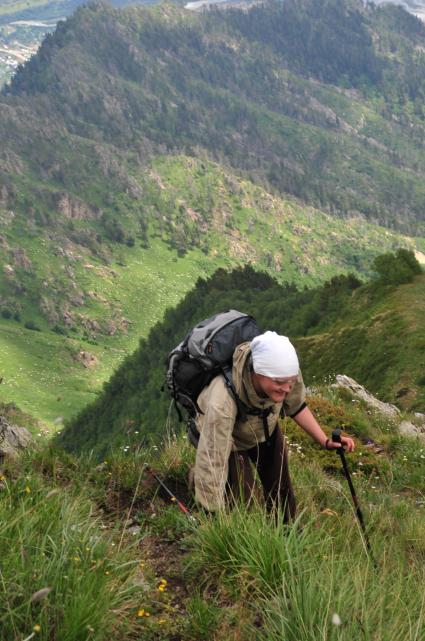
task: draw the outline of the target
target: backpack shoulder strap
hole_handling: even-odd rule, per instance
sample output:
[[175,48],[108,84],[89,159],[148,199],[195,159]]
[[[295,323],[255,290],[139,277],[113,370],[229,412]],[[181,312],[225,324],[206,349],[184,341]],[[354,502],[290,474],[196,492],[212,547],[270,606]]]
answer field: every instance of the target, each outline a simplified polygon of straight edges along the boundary
[[240,420],[245,421],[247,420],[247,415],[251,415],[258,416],[262,418],[264,432],[266,443],[270,444],[270,436],[267,418],[272,411],[272,406],[265,409],[250,407],[241,400],[233,384],[232,375],[232,370],[231,366],[227,366],[221,369],[226,385],[233,397],[237,406],[237,416]]

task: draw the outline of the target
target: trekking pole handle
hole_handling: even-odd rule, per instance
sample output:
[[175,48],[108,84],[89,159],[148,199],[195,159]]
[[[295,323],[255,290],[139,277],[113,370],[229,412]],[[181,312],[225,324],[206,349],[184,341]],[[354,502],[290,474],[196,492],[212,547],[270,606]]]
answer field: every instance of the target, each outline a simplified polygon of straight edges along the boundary
[[343,446],[342,447],[341,435],[341,431],[339,428],[332,430],[332,441],[341,444],[341,449]]

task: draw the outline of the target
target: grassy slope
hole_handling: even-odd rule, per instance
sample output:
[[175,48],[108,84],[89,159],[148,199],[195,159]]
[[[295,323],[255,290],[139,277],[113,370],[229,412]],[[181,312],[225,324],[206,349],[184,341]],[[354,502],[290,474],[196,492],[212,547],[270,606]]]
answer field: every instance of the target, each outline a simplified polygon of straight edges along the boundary
[[[412,192],[409,180],[422,189],[423,155],[417,137],[399,121],[386,116],[378,97],[367,99],[358,92],[342,90],[299,76],[285,68],[286,62],[270,51],[267,67],[275,69],[269,92],[245,82],[259,51],[237,33],[228,33],[229,41],[248,55],[237,60],[234,82],[217,73],[223,53],[222,37],[211,24],[200,55],[193,55],[192,29],[198,29],[199,18],[169,7],[148,14],[137,10],[120,13],[100,8],[83,10],[69,22],[66,38],[58,35],[58,48],[45,46],[46,59],[38,67],[43,95],[32,96],[30,106],[25,98],[5,99],[0,124],[5,153],[0,160],[6,185],[17,200],[3,206],[2,220],[13,207],[16,219],[2,230],[11,248],[23,247],[34,266],[34,275],[17,269],[18,283],[1,284],[0,298],[22,306],[22,321],[32,321],[47,331],[46,313],[41,310],[42,297],[59,317],[67,307],[76,317],[76,332],[65,338],[36,335],[17,328],[10,347],[11,324],[2,322],[6,359],[1,398],[12,399],[17,392],[19,401],[49,421],[78,409],[93,395],[93,391],[161,315],[167,305],[173,305],[199,275],[211,273],[214,268],[249,261],[299,285],[313,284],[342,271],[364,272],[373,255],[401,244],[424,250],[423,239],[409,240],[351,218],[339,221],[287,199],[269,195],[212,163],[201,171],[202,162],[182,157],[153,160],[153,168],[167,188],[148,214],[151,249],[116,247],[110,250],[97,247],[98,257],[84,244],[70,243],[67,225],[51,202],[52,194],[67,193],[116,217],[137,240],[137,216],[145,201],[146,159],[158,143],[208,147],[211,120],[216,156],[227,157],[221,142],[232,140],[230,162],[243,167],[265,144],[266,155],[286,159],[277,174],[320,172],[320,183],[333,182],[332,193],[360,186],[368,199],[379,187],[392,206],[395,196],[390,191],[401,185],[400,199]],[[53,344],[61,350],[64,343],[72,354],[82,347],[100,356],[101,364],[90,374],[54,353]],[[166,104],[174,91],[180,103],[194,107],[187,120],[152,109],[157,93]],[[18,367],[28,359],[28,342],[36,355],[44,349],[52,353],[52,361],[34,360],[41,365],[25,380]],[[235,113],[254,118],[257,141],[241,137]],[[59,366],[78,381],[57,395],[55,377],[48,373]],[[179,232],[179,242],[196,246],[182,259],[164,249],[161,239],[169,244]],[[130,321],[129,335],[106,337],[110,323],[118,326],[124,317]],[[201,240],[188,208],[206,213],[201,222],[209,225]],[[103,232],[99,225],[74,220],[75,233]],[[122,68],[122,51],[137,47],[133,70]],[[82,255],[82,262],[62,258],[56,250],[69,244],[73,253]],[[111,28],[116,49],[98,56]],[[157,60],[157,88],[143,72]],[[99,112],[98,105],[110,95],[110,82],[114,88],[114,103]],[[42,409],[37,410],[39,380],[44,380]],[[63,122],[62,104],[77,108]],[[208,84],[203,75],[207,64],[216,83]],[[142,196],[127,196],[135,182],[142,190]],[[10,252],[0,249],[3,266],[11,261]],[[101,331],[84,328],[94,320],[101,325]],[[60,108],[55,112],[54,97],[60,88]],[[74,271],[75,278],[61,272],[62,265]],[[410,115],[418,129],[420,134],[420,115]],[[100,81],[94,88],[91,78],[96,69]],[[37,215],[51,218],[42,224],[35,223]],[[9,380],[20,380],[19,386],[8,389]],[[133,122],[123,105],[135,110]],[[84,303],[69,303],[74,294]],[[155,275],[160,264],[163,270],[159,279]],[[317,198],[316,185],[309,196]],[[189,69],[183,80],[179,71]],[[72,40],[78,35],[81,48]],[[54,86],[55,73],[60,82]]]
[[423,387],[425,364],[425,275],[420,275],[411,283],[399,286],[395,289],[383,290],[381,298],[371,304],[367,289],[354,292],[349,316],[343,317],[330,332],[299,339],[297,345],[309,376],[321,377],[337,373],[352,376],[384,400],[396,400],[399,405],[423,411],[425,399],[425,392]]
[[[289,71],[296,61],[261,42],[264,58],[259,57],[259,43],[230,24],[231,11],[208,19],[166,6],[149,12],[132,9],[123,12],[91,7],[78,11],[15,80],[12,89],[16,97],[4,102],[25,109],[24,125],[38,111],[31,137],[40,126],[40,115],[46,112],[46,96],[50,113],[46,128],[60,127],[52,148],[41,138],[43,163],[31,156],[13,122],[4,127],[5,145],[23,158],[27,166],[44,184],[49,174],[51,188],[73,189],[90,202],[84,167],[66,156],[57,139],[66,140],[77,131],[105,148],[107,142],[126,152],[133,148],[140,157],[160,146],[175,150],[203,151],[239,170],[251,170],[259,180],[269,181],[280,190],[302,195],[305,200],[343,212],[356,211],[406,230],[421,230],[424,167],[422,150],[423,120],[408,101],[394,115],[376,86],[367,95],[355,90],[347,91]],[[277,38],[279,25],[270,25],[270,39]],[[413,47],[408,37],[404,36],[399,49]],[[386,70],[396,84],[397,67]],[[388,27],[376,40],[386,43]],[[109,38],[115,45],[106,52],[105,43]],[[94,73],[100,78],[95,87],[90,80]],[[90,177],[99,172],[94,166],[88,168]],[[29,110],[27,94],[35,101]],[[148,69],[155,69],[155,83],[152,79]],[[241,51],[239,56],[231,56],[230,51]],[[263,72],[253,73],[262,64]],[[387,65],[394,58],[386,55]],[[107,106],[100,113],[98,104]],[[112,85],[114,100],[109,99]],[[75,172],[72,181],[67,174]]]
[[[0,604],[2,631],[8,641],[23,639],[37,626],[37,639],[49,641],[58,629],[65,641],[78,638],[162,641],[230,641],[241,638],[245,641],[342,641],[363,638],[369,641],[422,641],[425,620],[423,594],[425,521],[423,487],[425,468],[425,447],[396,435],[396,426],[329,388],[320,388],[309,401],[326,431],[343,423],[356,442],[356,450],[348,459],[379,569],[375,570],[367,557],[338,457],[313,445],[290,420],[284,427],[289,442],[291,471],[298,502],[301,530],[296,526],[287,531],[257,507],[247,511],[240,507],[213,519],[197,513],[186,484],[188,468],[193,464],[194,451],[183,438],[170,438],[158,449],[140,450],[137,433],[131,436],[124,450],[111,452],[103,463],[95,466],[90,457],[74,458],[41,445],[20,459],[2,468],[0,498],[0,545],[4,585],[15,587],[4,591]],[[149,464],[198,518],[195,528],[161,490],[146,469]],[[369,437],[385,448],[380,454],[364,443]],[[48,586],[52,590],[34,599],[35,592]],[[332,622],[335,613],[341,618],[342,627]]]
[[[0,343],[3,383],[0,388],[0,398],[7,401],[13,401],[39,418],[50,423],[59,417],[67,418],[91,400],[127,353],[135,348],[140,335],[145,334],[159,320],[168,305],[177,303],[179,299],[192,285],[201,272],[197,260],[174,263],[169,252],[160,246],[153,250],[146,250],[139,260],[130,255],[126,266],[114,280],[113,287],[111,282],[96,282],[97,292],[108,290],[108,296],[125,309],[126,316],[131,319],[130,333],[110,337],[101,336],[98,340],[83,340],[80,335],[73,338],[72,333],[67,337],[55,334],[46,328],[41,332],[27,329],[12,321],[0,320]],[[82,349],[97,357],[97,364],[88,370],[75,358]],[[169,279],[171,271],[174,279]]]

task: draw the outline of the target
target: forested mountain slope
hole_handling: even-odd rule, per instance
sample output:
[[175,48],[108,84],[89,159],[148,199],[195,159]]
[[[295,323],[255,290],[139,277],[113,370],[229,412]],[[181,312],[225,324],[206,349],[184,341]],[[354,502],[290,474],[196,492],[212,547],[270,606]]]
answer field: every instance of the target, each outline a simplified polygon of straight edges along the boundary
[[[88,397],[128,350],[162,315],[166,305],[175,305],[199,275],[210,275],[215,268],[251,263],[276,275],[280,282],[314,285],[339,272],[365,273],[373,254],[403,246],[424,251],[423,227],[424,177],[424,26],[407,13],[393,7],[376,9],[354,0],[290,0],[253,7],[250,11],[228,10],[195,14],[167,5],[148,10],[135,8],[118,11],[100,3],[81,8],[47,38],[36,56],[20,70],[0,100],[0,259],[3,276],[0,288],[0,343],[5,379],[0,391],[1,398],[16,398],[29,411],[36,413],[34,381],[44,380],[44,417],[67,416]],[[35,369],[29,382],[23,373],[29,361]],[[73,373],[73,390],[66,389],[67,371]],[[79,361],[81,351],[90,353],[84,367]],[[60,363],[60,383],[51,377]],[[44,366],[41,353],[49,353],[49,364]]]
[[170,411],[170,396],[160,388],[164,385],[166,355],[170,349],[179,343],[193,325],[219,311],[233,308],[253,315],[263,331],[270,329],[291,337],[300,353],[302,370],[307,384],[313,384],[337,373],[354,377],[384,400],[391,401],[410,409],[423,408],[425,396],[425,341],[424,326],[425,276],[411,254],[402,250],[395,255],[388,254],[374,262],[379,274],[372,282],[363,285],[352,276],[335,277],[323,286],[312,290],[297,291],[293,286],[281,286],[269,276],[247,268],[230,272],[219,270],[207,281],[201,280],[175,309],[167,311],[164,320],[152,329],[147,340],[141,340],[138,350],[128,357],[104,387],[104,391],[95,402],[83,410],[66,428],[59,439],[69,449],[107,449],[111,442],[125,442],[128,430],[137,430],[144,439],[163,436],[168,419],[177,420],[176,415]]
[[[195,15],[170,6],[148,11],[135,8],[118,12],[99,4],[80,9],[46,39],[38,54],[16,75],[2,103],[2,135],[7,149],[24,158],[25,165],[52,187],[68,190],[108,208],[106,196],[89,186],[88,178],[101,178],[105,169],[112,184],[124,191],[130,187],[133,170],[159,150],[199,153],[201,149],[254,177],[340,214],[358,212],[373,220],[412,232],[422,227],[424,114],[425,68],[424,58],[425,26],[407,12],[393,20],[394,7],[365,8],[360,0],[291,0],[254,7],[248,11],[224,10]],[[91,158],[89,175],[78,161],[82,152]],[[28,127],[33,128],[36,121],[34,146],[28,148]],[[119,169],[110,159],[111,154],[120,156]]]

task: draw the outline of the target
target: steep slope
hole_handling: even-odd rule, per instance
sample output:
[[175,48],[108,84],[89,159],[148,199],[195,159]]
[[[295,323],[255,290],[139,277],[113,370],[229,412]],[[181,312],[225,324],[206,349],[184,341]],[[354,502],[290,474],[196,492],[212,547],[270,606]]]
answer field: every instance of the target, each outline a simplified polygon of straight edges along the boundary
[[[37,415],[39,380],[44,380],[42,416],[52,420],[82,406],[126,352],[189,288],[198,275],[209,275],[219,266],[229,267],[250,262],[277,275],[279,281],[312,285],[343,271],[365,272],[367,263],[376,252],[402,246],[424,251],[422,228],[424,185],[423,128],[423,25],[404,12],[402,23],[394,21],[394,8],[374,10],[352,0],[343,3],[291,0],[282,5],[273,3],[244,12],[234,10],[195,15],[174,7],[117,11],[102,4],[81,8],[46,39],[38,54],[21,70],[0,102],[0,216],[1,220],[0,255],[3,278],[0,286],[1,334],[5,383],[0,389],[1,398],[17,400]],[[89,351],[89,369],[79,362],[80,352]],[[412,241],[395,233],[394,228],[416,235]],[[321,30],[328,34],[331,26],[335,38],[320,39]],[[24,375],[28,361],[35,367],[31,377]],[[54,372],[60,366],[60,394]],[[38,356],[44,351],[50,355],[48,363]],[[378,227],[378,222],[392,227],[388,231]],[[67,390],[68,371],[73,383]]]
[[0,212],[2,223],[0,254],[3,275],[0,285],[0,351],[2,359],[0,398],[16,401],[28,411],[50,422],[73,414],[87,404],[123,358],[162,316],[166,307],[175,306],[200,275],[209,275],[219,266],[230,268],[247,262],[274,273],[278,281],[312,285],[332,276],[337,271],[367,273],[373,256],[383,248],[390,249],[399,245],[425,248],[425,244],[369,224],[357,218],[343,221],[291,199],[283,199],[239,178],[215,164],[181,156],[158,158],[134,179],[142,195],[138,200],[123,196],[116,200],[121,212],[120,220],[104,219],[101,227],[94,211],[87,208],[82,201],[62,194],[57,205],[63,216],[45,213],[33,203],[27,216],[7,209]]
[[397,289],[389,288],[374,300],[369,288],[361,288],[354,293],[345,318],[333,326],[329,332],[297,340],[297,345],[310,377],[322,378],[324,374],[345,373],[364,382],[366,386],[384,399],[392,401],[402,408],[409,408],[423,411],[425,400],[425,276],[421,275],[411,283],[398,286]]
[[407,408],[422,408],[425,397],[425,380],[423,376],[425,353],[423,311],[425,287],[425,274],[411,275],[411,282],[400,285],[385,285],[379,280],[362,286],[354,277],[336,277],[323,286],[314,290],[297,291],[294,287],[282,286],[265,274],[256,273],[250,267],[230,273],[219,270],[209,281],[199,281],[196,286],[175,309],[167,312],[164,320],[152,329],[147,340],[142,340],[139,347],[114,374],[97,400],[70,422],[59,440],[69,449],[106,449],[110,442],[125,442],[127,431],[137,429],[144,439],[163,434],[167,423],[176,416],[170,412],[170,397],[160,391],[164,381],[164,365],[168,351],[177,344],[191,327],[202,319],[221,310],[232,308],[254,315],[263,330],[272,329],[292,337],[300,353],[302,368],[308,385],[339,372],[356,378],[384,400],[397,402]]
[[[331,2],[293,0],[253,8],[247,12],[232,10],[195,15],[169,7],[148,11],[133,9],[120,12],[97,5],[82,9],[46,39],[38,55],[16,75],[3,104],[2,133],[7,147],[19,155],[24,151],[25,161],[38,176],[71,192],[74,188],[93,201],[95,196],[71,148],[81,144],[81,137],[118,148],[123,172],[159,148],[196,151],[200,149],[284,190],[341,213],[356,211],[376,221],[413,231],[421,226],[423,194],[423,53],[425,26],[407,13],[407,23],[397,32],[387,9],[365,9],[360,1]],[[22,113],[21,123],[38,118],[36,130],[47,129],[39,146],[24,149],[26,135],[17,136],[10,108]],[[124,191],[127,186],[124,175],[110,166],[111,175]],[[45,135],[58,127],[58,136]]]

